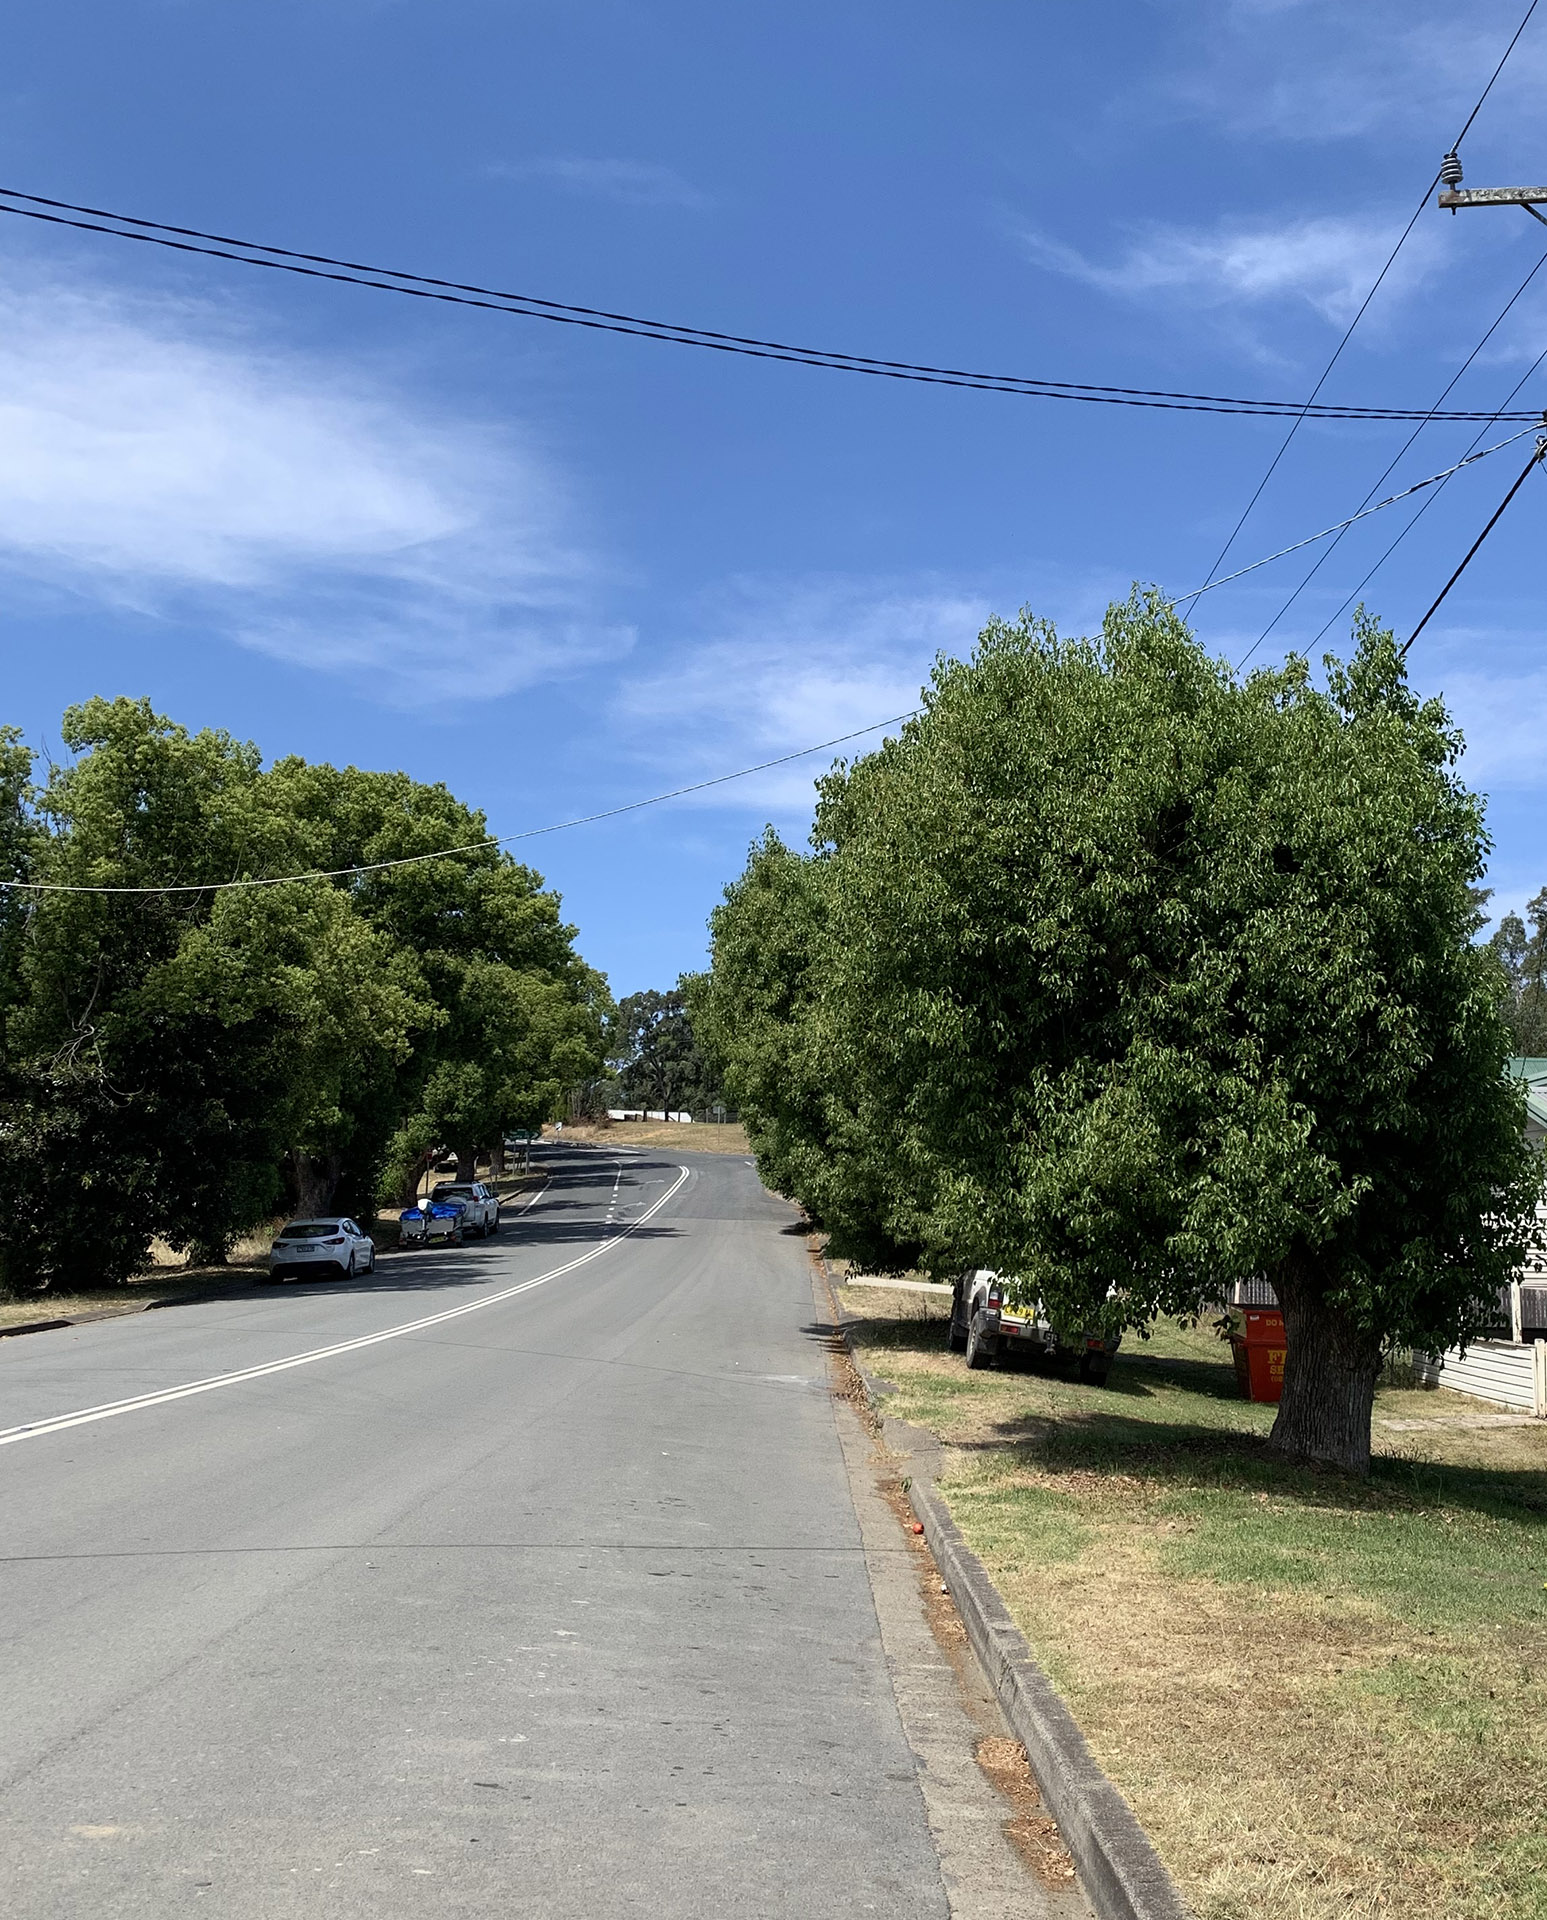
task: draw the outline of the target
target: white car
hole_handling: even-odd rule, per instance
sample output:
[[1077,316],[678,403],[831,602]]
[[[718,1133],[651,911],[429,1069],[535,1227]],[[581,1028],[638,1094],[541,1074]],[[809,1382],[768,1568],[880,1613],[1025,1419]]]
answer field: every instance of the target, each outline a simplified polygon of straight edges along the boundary
[[435,1202],[459,1204],[464,1210],[464,1230],[479,1237],[498,1232],[500,1201],[492,1187],[481,1181],[462,1183],[439,1182],[435,1187],[432,1197]]
[[276,1235],[271,1251],[268,1278],[274,1282],[288,1277],[343,1278],[374,1270],[376,1254],[374,1241],[349,1217],[336,1216],[292,1220]]

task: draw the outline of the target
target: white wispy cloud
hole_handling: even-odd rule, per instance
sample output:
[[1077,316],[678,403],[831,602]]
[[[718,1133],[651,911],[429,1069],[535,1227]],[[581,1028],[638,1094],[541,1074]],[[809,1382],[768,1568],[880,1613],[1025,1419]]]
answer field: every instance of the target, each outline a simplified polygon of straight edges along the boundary
[[[1456,133],[1520,21],[1519,0],[1477,0],[1464,14],[1437,0],[1277,0],[1174,0],[1184,59],[1150,83],[1156,107],[1198,115],[1251,138],[1269,136],[1288,141],[1342,141],[1400,127],[1424,128],[1439,149]],[[1488,101],[1489,133],[1534,122],[1547,64],[1547,40],[1529,31],[1523,36]]]
[[511,163],[502,163],[489,170],[498,177],[519,180],[543,180],[575,192],[611,200],[625,205],[698,209],[713,205],[713,199],[672,168],[658,164],[626,159],[549,156]]
[[[1022,225],[1016,231],[1019,242],[1036,265],[1126,299],[1216,308],[1293,300],[1303,302],[1334,324],[1345,324],[1359,308],[1403,223],[1366,217],[1320,216],[1275,223],[1221,222],[1210,228],[1149,226],[1135,235],[1122,253],[1110,260],[1097,260],[1040,231]],[[1428,235],[1413,235],[1385,284],[1392,297],[1414,290],[1435,266],[1438,248]]]
[[431,698],[473,685],[499,692],[626,648],[631,638],[594,617],[587,562],[567,534],[559,480],[529,448],[405,401],[342,364],[294,354],[252,338],[212,304],[135,299],[97,284],[45,277],[11,261],[0,297],[0,567],[59,591],[170,618],[196,617],[237,642],[318,669],[371,668],[383,697]]
[[[985,594],[932,578],[901,581],[825,578],[795,582],[741,580],[697,611],[698,637],[677,651],[670,666],[625,677],[615,695],[609,720],[621,748],[686,782],[778,756],[913,710],[936,653],[966,654],[993,609]],[[881,741],[881,733],[705,793],[703,805],[746,807],[776,816],[799,831],[810,819],[813,782],[837,756],[863,753]]]
[[1447,672],[1443,677],[1443,698],[1467,740],[1461,773],[1469,784],[1486,791],[1503,787],[1537,790],[1547,789],[1547,759],[1541,743],[1547,728],[1547,671],[1480,671],[1474,668]]

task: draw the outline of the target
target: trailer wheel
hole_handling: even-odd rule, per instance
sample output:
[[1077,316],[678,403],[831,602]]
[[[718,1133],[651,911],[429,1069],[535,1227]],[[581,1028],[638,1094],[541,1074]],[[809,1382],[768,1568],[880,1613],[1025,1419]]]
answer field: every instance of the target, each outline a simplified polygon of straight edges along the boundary
[[965,1349],[966,1364],[970,1370],[983,1370],[992,1366],[999,1337],[990,1330],[988,1315],[980,1310],[973,1316],[968,1332]]
[[1109,1358],[1105,1355],[1088,1355],[1082,1357],[1079,1365],[1079,1378],[1082,1383],[1103,1388],[1107,1383],[1109,1368]]

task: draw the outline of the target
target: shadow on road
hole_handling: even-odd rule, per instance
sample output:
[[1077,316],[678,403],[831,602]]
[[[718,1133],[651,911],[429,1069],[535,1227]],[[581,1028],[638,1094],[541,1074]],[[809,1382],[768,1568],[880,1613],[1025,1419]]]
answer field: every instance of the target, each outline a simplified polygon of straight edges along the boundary
[[640,1190],[633,1176],[640,1173],[676,1174],[676,1162],[636,1153],[630,1155],[620,1196],[621,1214],[610,1226],[603,1217],[612,1189],[598,1162],[605,1158],[591,1150],[549,1150],[533,1161],[549,1178],[532,1204],[507,1211],[495,1239],[432,1249],[386,1249],[372,1272],[334,1279],[291,1278],[277,1283],[258,1276],[245,1288],[228,1288],[157,1304],[165,1308],[206,1303],[213,1299],[307,1298],[322,1295],[406,1294],[480,1288],[502,1281],[515,1285],[528,1275],[501,1272],[494,1256],[516,1250],[550,1251],[561,1258],[567,1250],[601,1246],[625,1237],[642,1241],[679,1238],[682,1228],[666,1223],[631,1226],[630,1219],[660,1195]]
[[528,1276],[519,1273],[501,1274],[492,1257],[503,1248],[542,1248],[561,1253],[568,1248],[585,1248],[624,1238],[641,1241],[678,1238],[677,1228],[649,1225],[629,1231],[626,1219],[610,1230],[593,1221],[551,1222],[522,1231],[504,1228],[496,1241],[434,1251],[396,1251],[383,1255],[374,1271],[336,1280],[293,1280],[262,1284],[261,1292],[272,1296],[289,1295],[399,1293],[463,1287],[483,1287],[503,1279],[515,1285]]

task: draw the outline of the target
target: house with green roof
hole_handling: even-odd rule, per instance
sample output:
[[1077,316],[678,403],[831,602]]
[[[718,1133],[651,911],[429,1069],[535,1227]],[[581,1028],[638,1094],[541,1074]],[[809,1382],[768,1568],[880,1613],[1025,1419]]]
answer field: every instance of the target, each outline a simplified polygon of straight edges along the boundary
[[1507,1061],[1508,1076],[1525,1084],[1527,1113],[1526,1135],[1533,1147],[1541,1150],[1547,1141],[1547,1057],[1516,1056]]

